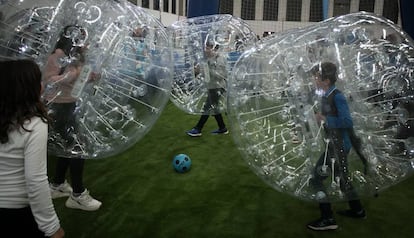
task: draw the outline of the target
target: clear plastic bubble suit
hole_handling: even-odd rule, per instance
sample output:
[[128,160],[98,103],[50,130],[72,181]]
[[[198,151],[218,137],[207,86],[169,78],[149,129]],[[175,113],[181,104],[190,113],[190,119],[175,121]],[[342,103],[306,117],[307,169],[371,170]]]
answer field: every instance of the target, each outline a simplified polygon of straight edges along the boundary
[[254,43],[257,39],[255,34],[243,20],[226,14],[195,17],[174,22],[168,29],[171,35],[173,43],[174,76],[170,100],[179,108],[187,113],[198,114],[213,115],[225,111],[226,107],[226,81],[234,65],[246,47]]
[[88,158],[102,158],[120,153],[134,144],[146,134],[157,120],[169,99],[173,74],[170,42],[164,26],[155,18],[144,10],[126,1],[100,0],[76,1],[63,0],[59,1],[6,1],[1,4],[1,29],[0,59],[33,58],[41,67],[43,72],[44,92],[43,96],[53,120],[49,128],[49,152],[58,156]]
[[[233,134],[238,146],[252,170],[269,185],[279,191],[287,193],[304,200],[315,201],[346,201],[358,197],[375,195],[382,190],[401,181],[412,174],[414,162],[414,86],[414,58],[413,41],[397,26],[381,17],[362,12],[329,19],[306,28],[290,30],[265,39],[246,52],[235,65],[228,87],[228,108]],[[348,168],[344,166],[338,169],[339,161],[338,157],[325,158],[325,162],[319,166],[315,165],[321,155],[325,155],[326,141],[324,130],[317,122],[314,113],[320,109],[321,94],[316,90],[315,82],[309,71],[314,66],[326,61],[335,63],[338,68],[338,79],[336,86],[346,97],[353,121],[355,133],[361,138],[362,152],[367,162],[367,168],[353,147],[347,158]],[[318,190],[313,184],[314,174],[324,177],[323,184],[324,189]]]

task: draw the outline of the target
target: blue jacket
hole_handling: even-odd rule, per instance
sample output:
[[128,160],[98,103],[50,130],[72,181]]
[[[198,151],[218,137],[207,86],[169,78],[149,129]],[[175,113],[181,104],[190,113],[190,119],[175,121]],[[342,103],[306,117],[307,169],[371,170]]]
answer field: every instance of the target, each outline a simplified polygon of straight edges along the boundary
[[[332,106],[327,103],[322,103],[322,109],[323,113],[326,117],[326,125],[325,125],[327,129],[344,129],[340,131],[342,131],[344,147],[345,152],[349,152],[352,146],[347,129],[353,128],[353,122],[345,96],[338,90],[333,99],[334,105],[336,107],[336,115],[330,114],[328,113],[335,109],[329,108]],[[328,102],[329,95],[333,93],[336,88],[337,87],[333,86],[327,90],[323,96],[326,99],[321,101]]]

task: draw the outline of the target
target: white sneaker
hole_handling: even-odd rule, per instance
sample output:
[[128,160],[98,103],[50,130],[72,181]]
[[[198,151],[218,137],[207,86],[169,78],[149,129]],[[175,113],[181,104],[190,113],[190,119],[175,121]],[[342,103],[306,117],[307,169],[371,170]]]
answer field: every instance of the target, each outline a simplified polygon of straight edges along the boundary
[[65,204],[67,208],[79,209],[87,211],[94,211],[99,209],[102,204],[101,202],[95,199],[90,195],[89,196],[89,192],[86,188],[85,190],[81,195],[77,197],[73,196],[73,193],[71,194]]
[[52,199],[63,197],[69,197],[73,190],[72,189],[72,188],[66,180],[65,179],[64,183],[57,185],[59,186],[53,185],[51,182],[49,186],[50,186],[51,195]]

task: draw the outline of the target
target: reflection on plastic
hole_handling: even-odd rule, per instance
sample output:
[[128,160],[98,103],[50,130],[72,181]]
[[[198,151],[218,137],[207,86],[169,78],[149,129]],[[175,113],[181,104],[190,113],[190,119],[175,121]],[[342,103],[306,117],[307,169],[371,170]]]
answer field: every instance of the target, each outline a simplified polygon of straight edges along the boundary
[[[185,112],[193,114],[216,114],[226,110],[226,94],[225,96],[226,81],[230,74],[234,65],[238,58],[247,46],[254,44],[257,38],[254,33],[242,19],[228,15],[211,15],[191,18],[178,21],[173,23],[168,29],[173,39],[174,48],[173,52],[174,66],[175,71],[171,95],[171,101],[179,108]],[[209,90],[214,90],[219,88],[221,93],[216,98],[212,99],[209,97]]]
[[[254,172],[273,188],[305,200],[322,201],[336,201],[349,200],[356,197],[348,196],[346,189],[354,188],[352,192],[362,196],[371,196],[411,175],[413,171],[414,152],[414,76],[414,58],[413,41],[400,28],[384,18],[362,12],[330,19],[303,29],[296,29],[269,36],[241,56],[235,66],[228,84],[228,110],[234,137],[247,162]],[[319,110],[321,94],[315,87],[315,83],[309,71],[312,67],[326,61],[334,62],[338,68],[337,88],[342,91],[346,98],[352,115],[355,133],[361,138],[362,153],[368,162],[361,161],[354,148],[347,158],[348,167],[346,173],[334,169],[337,164],[342,162],[337,158],[326,158],[326,165],[316,168],[320,176],[325,176],[324,185],[325,191],[317,190],[309,183],[314,176],[315,164],[329,141],[324,140],[324,129],[317,123],[314,112]]]
[[[87,158],[102,158],[120,153],[134,144],[146,134],[159,117],[170,96],[173,72],[171,49],[168,36],[164,27],[157,19],[143,9],[125,1],[100,0],[78,1],[62,0],[58,1],[8,1],[0,6],[1,12],[6,14],[1,21],[0,59],[32,58],[42,67],[45,86],[44,98],[52,115],[60,114],[63,119],[55,122],[51,125],[49,135],[49,153],[59,156]],[[70,44],[64,55],[55,54],[55,47],[59,40]],[[71,108],[60,105],[72,101],[75,106]],[[63,120],[69,117],[67,124],[60,126]],[[52,53],[56,57],[56,61],[50,62]],[[54,76],[50,70],[54,68],[58,68]],[[67,113],[68,117],[63,117],[61,111]],[[137,32],[146,32],[138,35]]]

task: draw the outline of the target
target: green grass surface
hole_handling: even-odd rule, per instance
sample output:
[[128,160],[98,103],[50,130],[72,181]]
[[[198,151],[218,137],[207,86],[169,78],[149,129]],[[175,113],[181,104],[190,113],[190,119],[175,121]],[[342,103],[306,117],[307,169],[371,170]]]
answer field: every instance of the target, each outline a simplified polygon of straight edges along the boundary
[[[348,237],[357,238],[361,237],[408,238],[414,237],[414,177],[410,178],[380,194],[377,198],[363,199],[363,203],[367,211],[368,219],[358,220],[336,216],[340,229],[329,232],[316,232],[308,230],[305,225],[320,215],[317,204],[299,200],[289,195],[278,192],[267,185],[252,172],[236,148],[231,135],[210,135],[210,131],[216,129],[215,119],[209,118],[201,138],[192,138],[183,133],[196,123],[198,116],[184,114],[171,103],[167,106],[151,131],[135,145],[126,151],[116,156],[104,159],[87,160],[85,170],[85,186],[90,190],[92,195],[104,203],[98,211],[90,212],[65,208],[66,198],[55,199],[54,203],[67,237],[72,238],[140,237],[151,238],[163,237],[196,238],[230,238],[275,237],[286,238],[319,237]],[[172,158],[179,153],[188,154],[192,160],[192,168],[188,173],[182,174],[176,173],[171,166]],[[49,158],[49,176],[53,176],[54,158]],[[335,210],[348,208],[346,203],[338,203],[333,205]]]

